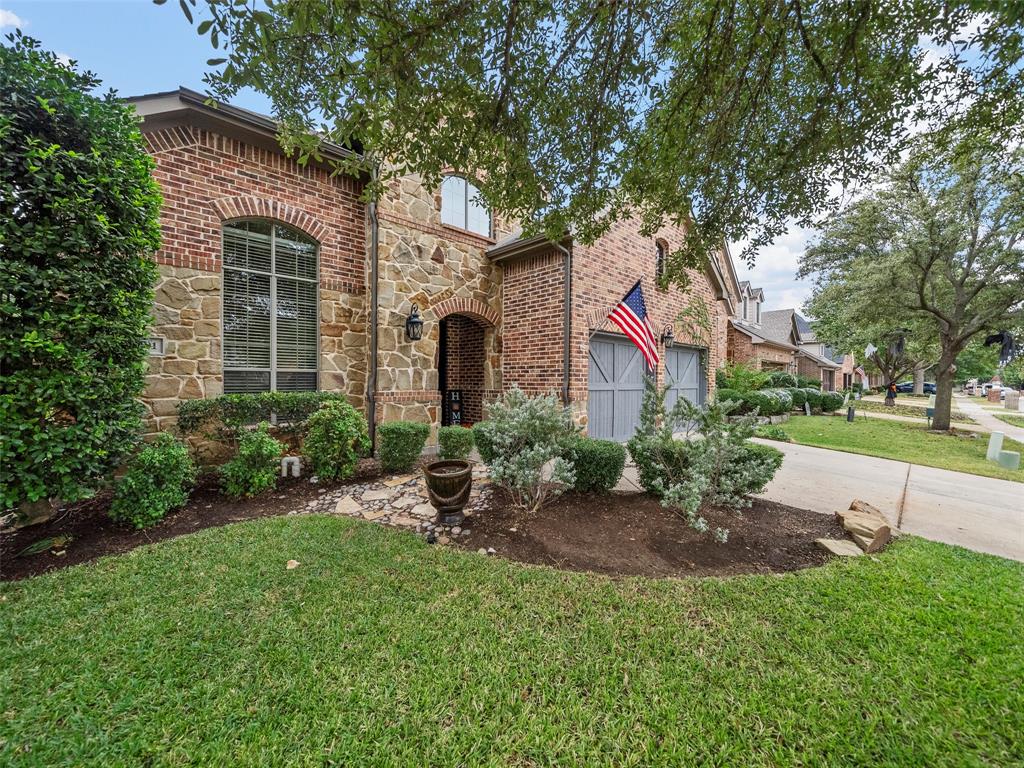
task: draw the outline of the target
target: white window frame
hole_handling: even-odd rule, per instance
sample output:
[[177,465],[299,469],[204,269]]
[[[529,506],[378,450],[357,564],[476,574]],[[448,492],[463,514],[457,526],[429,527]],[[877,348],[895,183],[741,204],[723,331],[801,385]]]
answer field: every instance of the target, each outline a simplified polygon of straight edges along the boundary
[[[443,226],[453,227],[476,235],[490,239],[493,231],[493,217],[490,209],[483,205],[483,200],[476,185],[467,177],[456,174],[451,174],[442,179],[441,200],[441,222]],[[465,192],[462,201],[461,223],[445,222],[444,186],[452,180],[459,180],[463,183]],[[479,199],[487,217],[487,232],[483,233],[469,228],[469,209],[471,200],[475,194]],[[473,194],[469,191],[472,187]]]
[[[277,282],[278,276],[276,270],[276,227],[280,226],[297,233],[315,245],[315,278],[304,278],[287,275],[282,275],[285,279],[311,283],[315,285],[316,350],[315,385],[313,390],[286,390],[290,391],[320,391],[321,334],[320,329],[320,292],[319,288],[320,268],[320,243],[305,232],[276,219],[267,219],[256,217],[247,217],[221,222],[221,236],[222,272],[233,271],[270,276],[270,388],[266,391],[277,392],[277,372],[309,373],[311,369],[281,368],[277,366]],[[224,231],[226,227],[236,224],[258,221],[271,224],[271,265],[270,272],[259,270],[227,266],[223,258],[224,248]],[[252,371],[261,372],[268,369],[247,367],[234,367],[228,368],[225,364],[227,353],[227,341],[225,337],[225,313],[226,309],[225,282],[222,274],[221,326],[222,386],[226,371]]]

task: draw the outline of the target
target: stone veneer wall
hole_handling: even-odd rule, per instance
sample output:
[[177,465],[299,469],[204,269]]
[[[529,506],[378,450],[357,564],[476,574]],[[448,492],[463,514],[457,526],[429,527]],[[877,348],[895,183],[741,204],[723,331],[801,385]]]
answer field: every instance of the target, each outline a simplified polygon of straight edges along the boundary
[[[494,241],[466,231],[440,224],[440,192],[426,188],[416,176],[406,176],[393,182],[379,204],[379,347],[377,399],[377,418],[382,421],[405,420],[439,425],[441,416],[438,365],[440,320],[451,315],[466,315],[484,326],[483,342],[484,354],[483,381],[484,398],[501,390],[501,304],[502,276],[500,268],[490,263],[484,252]],[[412,343],[405,338],[405,322],[415,302],[425,323],[422,340]]]
[[156,164],[154,175],[165,198],[161,214],[163,244],[156,256],[160,277],[155,296],[153,335],[165,338],[164,357],[151,357],[143,400],[148,409],[147,431],[165,430],[176,422],[174,407],[179,400],[214,396],[222,393],[221,316],[221,229],[223,221],[247,217],[275,219],[302,230],[318,241],[320,248],[320,389],[345,392],[356,407],[363,407],[366,378],[366,233],[365,208],[358,198],[363,188],[357,179],[332,176],[327,168],[302,166],[280,154],[189,125],[150,130],[143,126],[145,139]]

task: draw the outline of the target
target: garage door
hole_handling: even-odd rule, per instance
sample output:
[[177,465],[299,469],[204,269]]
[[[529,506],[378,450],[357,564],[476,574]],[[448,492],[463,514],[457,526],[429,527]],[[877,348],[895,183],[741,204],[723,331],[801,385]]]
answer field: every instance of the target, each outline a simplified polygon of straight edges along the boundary
[[589,360],[588,433],[590,437],[623,441],[632,437],[638,424],[644,387],[645,371],[643,358],[636,346],[623,337],[605,336],[596,336],[590,341]]
[[706,389],[705,378],[701,362],[701,353],[698,349],[683,347],[669,347],[666,351],[665,370],[667,389],[665,407],[669,409],[682,397],[697,405],[703,405],[706,398]]

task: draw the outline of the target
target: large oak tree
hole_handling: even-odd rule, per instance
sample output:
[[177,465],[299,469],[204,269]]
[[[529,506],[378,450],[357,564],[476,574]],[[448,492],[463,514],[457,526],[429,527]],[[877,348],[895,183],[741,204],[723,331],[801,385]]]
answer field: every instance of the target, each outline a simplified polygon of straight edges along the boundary
[[226,100],[245,86],[269,95],[286,144],[307,155],[316,151],[314,132],[388,160],[387,172],[417,172],[432,184],[447,167],[481,174],[481,191],[490,207],[555,237],[570,227],[579,239],[590,240],[618,216],[640,216],[649,232],[663,222],[696,223],[685,249],[670,257],[669,278],[685,280],[685,269],[722,241],[748,239],[747,257],[786,228],[791,219],[806,221],[833,203],[832,190],[869,178],[896,157],[913,123],[981,125],[1011,140],[1024,130],[1021,59],[1024,48],[1024,11],[1020,4],[961,0],[600,0],[588,3],[571,0],[178,0],[186,17],[217,49],[208,81],[212,94]]
[[905,327],[910,342],[924,348],[933,342],[938,348],[936,363],[937,399],[933,428],[948,429],[956,357],[982,333],[1014,327],[1024,316],[1024,152],[1019,146],[1008,149],[984,137],[972,136],[952,145],[926,137],[878,189],[850,206],[824,229],[821,239],[804,254],[800,274],[816,278],[810,313],[827,318],[821,329],[825,336],[841,334],[844,323],[862,337],[887,328],[889,332]]

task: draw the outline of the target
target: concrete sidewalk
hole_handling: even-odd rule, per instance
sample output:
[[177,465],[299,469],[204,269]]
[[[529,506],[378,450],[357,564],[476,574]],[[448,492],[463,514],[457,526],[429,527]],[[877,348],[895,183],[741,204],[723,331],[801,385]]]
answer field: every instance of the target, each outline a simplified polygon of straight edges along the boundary
[[[982,407],[987,401],[960,394],[954,394],[954,402],[958,410],[974,419],[988,431],[1000,431],[1008,438],[1024,443],[1024,428],[1018,427],[998,419]],[[1018,412],[1006,409],[1005,414],[1014,414]]]
[[[786,454],[782,467],[761,496],[775,502],[828,514],[847,508],[853,499],[861,499],[877,507],[903,531],[925,538],[1017,560],[1024,561],[1024,484],[928,467],[868,456],[788,443],[757,440],[778,448]],[[617,490],[640,490],[635,467],[629,465]]]

